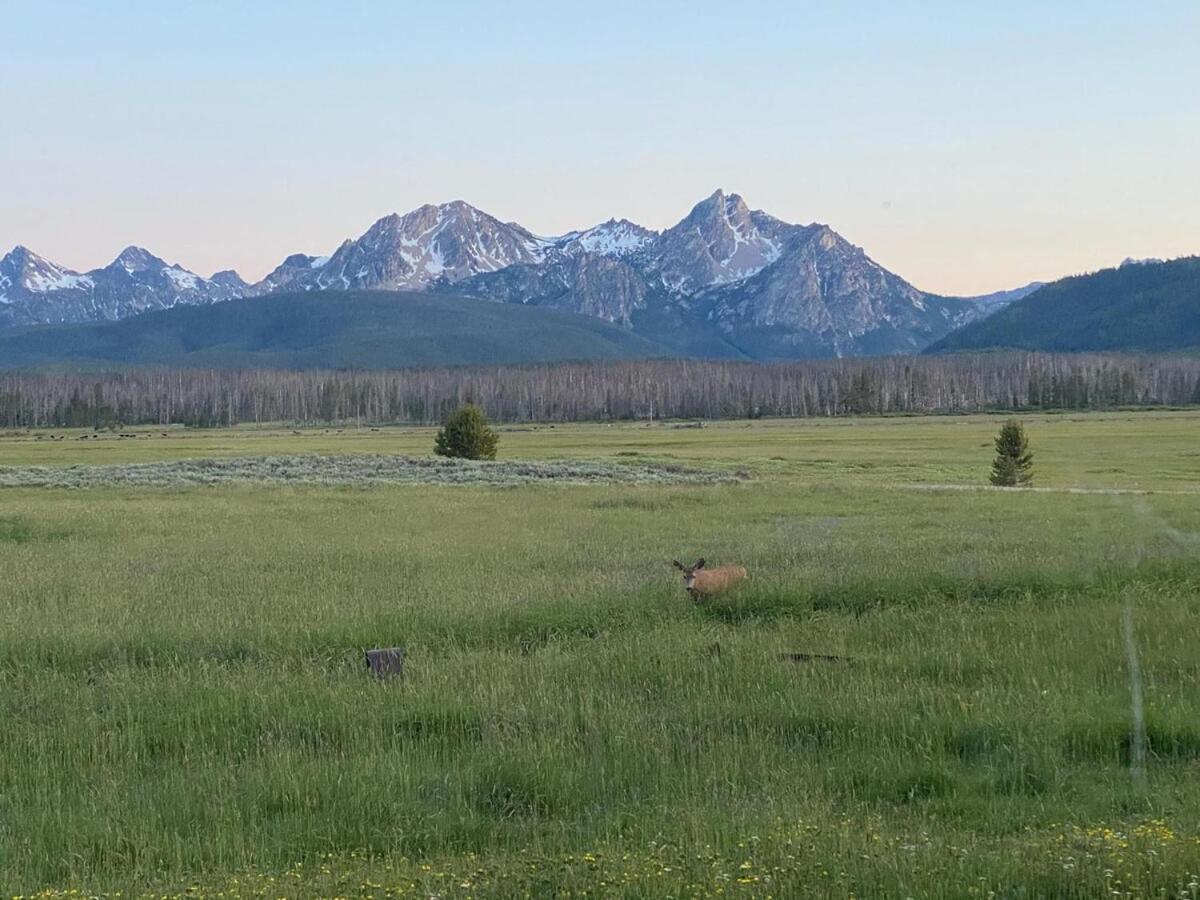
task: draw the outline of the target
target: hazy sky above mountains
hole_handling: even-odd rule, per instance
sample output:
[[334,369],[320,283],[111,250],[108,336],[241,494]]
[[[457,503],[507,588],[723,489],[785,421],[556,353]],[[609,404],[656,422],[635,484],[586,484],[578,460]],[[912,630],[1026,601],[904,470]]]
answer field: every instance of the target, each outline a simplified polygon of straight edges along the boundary
[[457,198],[547,235],[618,216],[663,229],[719,186],[787,221],[827,223],[918,288],[946,293],[980,293],[1115,264],[1127,256],[1170,257],[1200,252],[1200,2],[1011,2],[891,2],[844,4],[790,2],[422,3],[79,3],[0,0],[0,172],[0,255],[18,242],[75,270],[106,264],[129,243],[204,274],[229,266],[256,280],[291,252],[327,253],[386,213]]

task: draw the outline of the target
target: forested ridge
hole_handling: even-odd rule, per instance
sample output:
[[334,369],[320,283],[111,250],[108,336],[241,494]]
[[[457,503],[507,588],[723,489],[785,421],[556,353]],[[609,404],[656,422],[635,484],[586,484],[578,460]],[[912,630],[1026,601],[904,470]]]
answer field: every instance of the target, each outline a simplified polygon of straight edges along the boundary
[[214,426],[261,422],[438,423],[465,401],[481,404],[492,418],[501,422],[615,420],[642,418],[713,418],[967,412],[997,409],[1103,409],[1121,406],[1200,404],[1200,357],[1181,355],[1134,355],[1002,353],[909,358],[897,357],[771,364],[678,360],[491,367],[436,368],[369,372],[252,370],[135,371],[121,374],[0,373],[0,427],[107,427],[136,424]]
[[1049,352],[1165,352],[1200,347],[1200,257],[1188,257],[1165,262],[1130,263],[1117,268],[1066,278],[1045,286],[988,317],[954,331],[925,350],[929,353],[1005,348]]
[[196,306],[178,306],[111,321],[34,327],[0,332],[0,370],[69,369],[79,371],[109,371],[136,367],[315,370],[326,369],[385,370],[417,366],[551,363],[579,359],[644,359],[670,355],[666,348],[602,319],[552,309],[493,303],[442,292],[351,291],[283,294]]

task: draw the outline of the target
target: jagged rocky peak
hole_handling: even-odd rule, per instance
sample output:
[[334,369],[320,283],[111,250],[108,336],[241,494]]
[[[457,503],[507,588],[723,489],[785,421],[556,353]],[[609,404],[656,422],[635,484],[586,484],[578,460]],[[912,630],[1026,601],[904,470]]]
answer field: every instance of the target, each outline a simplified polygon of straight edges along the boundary
[[25,265],[29,259],[34,258],[41,259],[36,254],[24,245],[17,245],[0,259],[0,265],[7,267],[20,267]]
[[438,205],[426,204],[403,215],[393,213],[378,220],[359,239],[346,241],[327,260],[312,264],[313,274],[286,279],[273,272],[264,283],[268,290],[291,289],[384,289],[421,290],[432,285],[453,283],[476,274],[496,271],[515,264],[540,262],[549,244],[518,225],[506,224],[460,200]]
[[705,227],[711,224],[722,224],[734,226],[749,225],[750,210],[742,197],[737,193],[726,194],[723,189],[717,189],[711,195],[697,203],[680,224],[689,227]]
[[503,223],[460,199],[438,205],[425,204],[405,214],[393,213],[378,220],[356,241],[347,242],[373,247],[383,247],[386,241],[396,241],[406,247],[422,239],[435,239],[441,236],[465,236],[500,233],[525,238],[533,237],[519,225]]
[[782,253],[788,233],[800,228],[783,222],[760,211],[752,211],[739,195],[718,190],[695,206],[683,220],[663,233],[657,243],[657,269],[663,285],[674,294],[689,294],[709,286],[729,283],[750,277],[777,260]]
[[711,244],[726,241],[731,237],[750,242],[779,227],[789,227],[786,223],[759,210],[751,210],[739,194],[728,194],[719,189],[695,206],[684,220],[677,225],[676,229],[697,229]]
[[22,291],[41,294],[61,290],[77,290],[89,288],[92,282],[87,276],[58,265],[44,258],[22,245],[18,245],[0,260],[0,291]]
[[164,269],[168,267],[165,261],[155,256],[146,249],[132,245],[127,247],[120,253],[109,267],[113,269],[122,269],[130,274],[147,271]]
[[24,266],[38,262],[53,265],[26,246],[18,244],[1,259],[0,262],[12,266]]
[[96,278],[105,282],[108,290],[117,290],[115,284],[127,281],[137,286],[159,292],[163,295],[149,300],[140,297],[138,302],[149,302],[156,308],[161,305],[172,305],[172,299],[187,293],[194,300],[201,296],[205,299],[220,300],[229,299],[234,295],[234,291],[215,282],[211,282],[177,264],[169,264],[144,248],[130,245],[124,249],[110,265],[93,273]]

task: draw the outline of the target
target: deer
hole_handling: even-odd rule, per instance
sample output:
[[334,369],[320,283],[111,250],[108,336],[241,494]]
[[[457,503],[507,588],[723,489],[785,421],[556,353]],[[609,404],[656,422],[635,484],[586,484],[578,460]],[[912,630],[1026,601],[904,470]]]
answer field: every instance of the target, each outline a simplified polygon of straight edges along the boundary
[[673,565],[683,573],[684,586],[693,602],[698,603],[707,597],[724,591],[749,577],[745,567],[733,565],[710,569],[705,569],[706,561],[702,557],[692,567],[686,567],[677,560],[673,560]]

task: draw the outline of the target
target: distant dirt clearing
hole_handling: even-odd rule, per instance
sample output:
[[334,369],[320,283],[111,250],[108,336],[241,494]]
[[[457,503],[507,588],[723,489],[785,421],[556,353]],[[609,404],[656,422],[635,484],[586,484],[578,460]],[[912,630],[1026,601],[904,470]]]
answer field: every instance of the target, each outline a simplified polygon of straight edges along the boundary
[[344,485],[437,484],[447,485],[476,484],[505,486],[552,482],[576,484],[718,484],[743,480],[745,476],[670,465],[554,461],[536,462],[511,461],[487,462],[400,456],[358,455],[327,456],[295,455],[270,457],[245,457],[95,466],[47,467],[0,467],[0,487],[50,487],[73,488],[117,487],[167,487],[245,483],[299,483],[337,486]]

